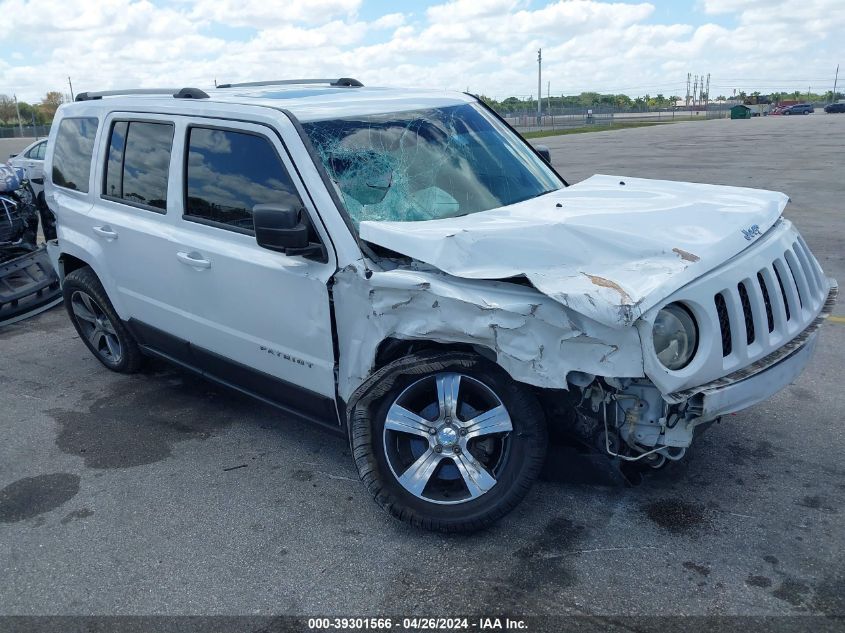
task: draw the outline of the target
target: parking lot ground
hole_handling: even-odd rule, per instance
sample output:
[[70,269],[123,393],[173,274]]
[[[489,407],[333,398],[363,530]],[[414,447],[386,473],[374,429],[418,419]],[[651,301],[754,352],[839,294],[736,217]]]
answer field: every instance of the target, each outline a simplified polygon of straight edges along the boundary
[[[419,531],[394,521],[376,507],[359,481],[344,440],[161,364],[154,364],[144,373],[128,377],[107,372],[86,350],[60,308],[0,331],[0,614],[386,614],[403,615],[504,614],[845,615],[845,424],[845,323],[825,323],[816,357],[798,381],[768,401],[709,428],[682,464],[647,475],[636,487],[586,471],[565,447],[552,448],[548,474],[511,515],[489,530],[469,536],[442,536]],[[785,214],[797,223],[828,274],[844,281],[845,191],[842,162],[845,116],[815,116],[738,121],[723,120],[544,139],[560,172],[574,182],[596,172],[760,187],[786,191],[793,199]]]

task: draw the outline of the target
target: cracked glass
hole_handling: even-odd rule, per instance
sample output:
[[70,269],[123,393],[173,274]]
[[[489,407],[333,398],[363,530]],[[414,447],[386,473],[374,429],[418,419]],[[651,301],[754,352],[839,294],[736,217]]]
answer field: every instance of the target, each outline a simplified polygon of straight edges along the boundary
[[514,204],[561,188],[562,183],[550,168],[507,127],[475,103],[440,108],[308,122],[304,127],[356,228],[363,221],[420,221],[460,216]]

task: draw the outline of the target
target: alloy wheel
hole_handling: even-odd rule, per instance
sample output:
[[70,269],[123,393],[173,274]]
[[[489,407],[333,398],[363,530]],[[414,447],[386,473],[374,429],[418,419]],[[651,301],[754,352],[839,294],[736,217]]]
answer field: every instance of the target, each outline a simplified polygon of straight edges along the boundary
[[111,365],[116,365],[120,363],[123,354],[121,345],[113,323],[103,309],[92,296],[82,290],[75,290],[71,296],[71,307],[78,324],[83,335],[101,358]]
[[388,409],[384,426],[383,437],[386,458],[393,475],[403,488],[424,501],[441,504],[456,504],[473,500],[487,493],[496,485],[498,476],[508,460],[511,434],[513,427],[509,413],[499,397],[485,383],[468,375],[456,373],[440,373],[417,380],[401,392]]

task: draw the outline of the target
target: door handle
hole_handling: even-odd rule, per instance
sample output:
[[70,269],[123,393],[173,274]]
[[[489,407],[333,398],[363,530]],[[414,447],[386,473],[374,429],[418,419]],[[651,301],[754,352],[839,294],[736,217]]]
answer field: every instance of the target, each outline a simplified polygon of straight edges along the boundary
[[112,230],[110,226],[106,225],[102,226],[94,226],[93,231],[97,234],[109,240],[117,239],[118,235],[115,231]]
[[178,251],[176,255],[180,262],[198,269],[206,269],[211,267],[211,262],[203,257],[201,254],[195,251],[190,252]]

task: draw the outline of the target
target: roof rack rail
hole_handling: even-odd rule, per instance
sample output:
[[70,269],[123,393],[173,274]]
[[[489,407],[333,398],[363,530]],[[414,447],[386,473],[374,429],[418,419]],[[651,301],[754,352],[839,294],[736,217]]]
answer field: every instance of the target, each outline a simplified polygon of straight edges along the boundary
[[186,87],[183,88],[132,89],[102,91],[94,92],[83,92],[78,94],[75,99],[76,102],[102,99],[103,97],[129,95],[170,95],[175,98],[196,99],[204,99],[210,97],[205,91],[195,88]]
[[296,79],[280,80],[262,81],[239,83],[227,83],[217,85],[217,88],[259,87],[262,86],[308,84],[327,84],[332,86],[345,87],[364,87],[361,82],[353,78],[340,78],[338,79]]

